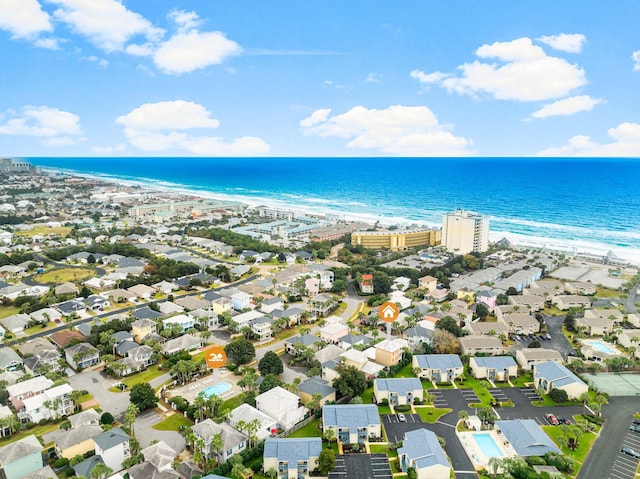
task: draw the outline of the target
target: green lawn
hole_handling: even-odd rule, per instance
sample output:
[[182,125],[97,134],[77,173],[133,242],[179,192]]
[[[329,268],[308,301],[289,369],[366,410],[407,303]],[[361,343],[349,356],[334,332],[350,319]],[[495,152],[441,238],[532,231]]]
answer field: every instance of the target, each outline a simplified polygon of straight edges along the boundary
[[575,451],[569,450],[566,446],[562,446],[559,438],[561,435],[561,428],[557,426],[541,426],[549,436],[558,446],[564,454],[576,461],[576,463],[573,475],[577,475],[578,472],[582,464],[586,458],[593,444],[597,437],[597,435],[593,433],[584,433],[579,439],[578,447]]
[[69,234],[72,228],[65,226],[54,227],[42,226],[34,226],[33,229],[17,231],[16,236],[28,237],[30,238],[36,235],[40,235],[44,236],[51,235],[55,234],[60,236],[65,237]]
[[527,373],[520,376],[511,380],[511,382],[514,386],[515,387],[523,387],[528,383],[533,383],[533,377],[531,373]]
[[4,446],[8,444],[24,438],[30,435],[34,435],[40,437],[45,434],[54,430],[58,429],[59,425],[59,421],[58,423],[52,423],[41,426],[36,426],[30,429],[25,430],[5,437],[0,438],[0,447]]
[[232,410],[243,404],[244,400],[243,395],[239,394],[239,395],[233,397],[225,401],[222,405],[220,410],[223,411],[226,409]]
[[606,288],[597,287],[595,296],[599,298],[617,298],[619,297],[621,293],[615,290],[610,289]]
[[443,408],[421,407],[415,407],[416,413],[418,413],[424,422],[429,423],[434,423],[438,421],[441,417],[447,414],[452,412],[452,408]]
[[415,376],[412,371],[412,363],[409,363],[406,365],[397,372],[394,377],[399,378],[414,378]]
[[323,437],[319,427],[320,423],[319,419],[315,419],[306,425],[286,437],[293,438],[316,437]]
[[369,443],[371,444],[369,445],[371,453],[378,454],[387,454],[388,457],[393,458],[397,458],[398,454],[397,449],[391,450],[389,450],[388,446],[389,445]]
[[433,383],[429,380],[423,379],[421,379],[421,382],[424,389],[433,389],[435,388]]
[[391,410],[389,406],[378,406],[379,414],[391,414]]
[[361,397],[363,400],[363,404],[372,404],[373,400],[374,392],[372,386],[371,388],[367,388],[361,395]]
[[474,390],[480,401],[480,403],[471,403],[475,405],[472,407],[488,407],[491,403],[491,396],[486,388],[481,384],[482,380],[477,379],[467,374],[467,376],[462,384],[458,384],[458,388],[471,388]]
[[152,428],[158,430],[162,430],[179,431],[181,428],[181,426],[191,427],[194,423],[190,420],[178,412],[178,413],[172,415],[160,422],[152,426]]
[[542,401],[532,401],[532,405],[539,407],[562,406],[571,406],[582,405],[582,403],[578,401],[567,401],[558,403],[552,400],[549,396],[545,394],[546,395],[542,395]]
[[168,369],[159,370],[157,365],[153,365],[146,370],[136,374],[123,379],[122,382],[130,388],[134,385],[140,383],[149,382],[154,379],[168,372]]
[[93,269],[85,268],[63,268],[49,271],[35,276],[33,280],[43,283],[56,283],[81,281],[95,275],[95,271]]
[[0,319],[3,318],[16,314],[20,313],[20,307],[12,306],[6,306],[2,305],[4,306],[0,306]]

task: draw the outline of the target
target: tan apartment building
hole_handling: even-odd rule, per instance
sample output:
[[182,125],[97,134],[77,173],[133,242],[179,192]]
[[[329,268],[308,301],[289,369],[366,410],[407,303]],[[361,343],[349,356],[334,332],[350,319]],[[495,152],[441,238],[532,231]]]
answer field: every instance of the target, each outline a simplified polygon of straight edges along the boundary
[[461,210],[457,210],[453,212],[443,215],[442,244],[446,247],[447,251],[451,251],[460,254],[466,254],[472,252],[484,252],[488,250],[489,234],[489,217],[474,212]]
[[478,353],[487,353],[493,356],[503,354],[504,350],[501,340],[495,337],[487,336],[468,336],[459,338],[461,346],[461,354],[474,355]]
[[370,249],[387,249],[393,251],[400,251],[415,247],[428,246],[435,246],[441,244],[442,233],[440,229],[433,229],[425,228],[421,229],[382,231],[354,231],[351,236],[351,242],[353,246],[361,245],[365,248]]
[[559,364],[563,364],[563,358],[560,352],[552,349],[540,348],[524,348],[516,352],[516,360],[522,369],[527,370],[532,370],[533,366],[539,364],[549,361],[553,361]]

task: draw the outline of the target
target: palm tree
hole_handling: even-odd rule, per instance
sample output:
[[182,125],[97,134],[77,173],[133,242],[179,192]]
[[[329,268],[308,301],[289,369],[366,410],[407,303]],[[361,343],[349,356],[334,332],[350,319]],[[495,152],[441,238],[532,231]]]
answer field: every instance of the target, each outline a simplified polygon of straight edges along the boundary
[[503,465],[502,460],[502,458],[493,456],[489,459],[488,464],[491,469],[492,473],[492,477],[496,477],[498,469]]
[[220,453],[222,449],[224,446],[224,442],[220,433],[218,433],[213,435],[211,439],[210,446],[211,449],[214,453],[217,461],[219,462],[220,458]]
[[332,429],[326,429],[328,430],[324,431],[324,439],[329,443],[327,444],[331,445],[331,443],[336,437],[335,431]]
[[469,415],[469,414],[466,410],[463,410],[459,411],[457,416],[458,418],[459,419],[465,421],[468,419]]
[[320,409],[322,402],[323,396],[319,393],[314,393],[312,396],[311,400],[307,402],[306,406],[314,413],[315,413]]
[[104,463],[97,463],[91,470],[89,475],[90,479],[103,479],[109,476],[113,473],[113,470]]
[[132,403],[130,403],[125,411],[124,417],[125,423],[130,430],[131,431],[131,435],[135,437],[134,424],[140,411],[136,405]]
[[277,469],[275,467],[271,467],[271,468],[266,471],[265,470],[265,475],[271,479],[275,479],[277,477],[278,473]]

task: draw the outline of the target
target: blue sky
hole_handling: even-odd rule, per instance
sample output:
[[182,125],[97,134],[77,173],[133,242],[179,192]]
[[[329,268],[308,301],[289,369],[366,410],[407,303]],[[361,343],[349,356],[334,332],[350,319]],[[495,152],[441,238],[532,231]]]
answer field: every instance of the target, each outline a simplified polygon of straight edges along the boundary
[[203,0],[0,0],[0,156],[153,156],[176,155],[233,156],[640,156],[640,34],[637,27],[640,5],[636,0],[581,0],[521,2],[330,0],[322,2],[255,0],[217,1]]

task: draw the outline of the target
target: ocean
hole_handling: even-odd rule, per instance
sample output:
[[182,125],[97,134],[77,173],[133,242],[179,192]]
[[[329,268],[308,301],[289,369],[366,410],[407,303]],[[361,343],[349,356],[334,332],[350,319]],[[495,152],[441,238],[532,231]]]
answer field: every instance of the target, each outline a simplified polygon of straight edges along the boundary
[[382,224],[413,224],[440,225],[443,213],[456,209],[473,210],[491,217],[491,239],[495,241],[503,237],[520,244],[567,250],[588,251],[602,254],[611,251],[622,257],[640,262],[640,159],[437,158],[164,158],[28,158],[33,164],[74,173],[82,173],[118,181],[139,183],[152,187],[195,192],[203,196],[237,200],[253,205],[263,204],[317,213],[333,213],[350,220],[378,221]]

